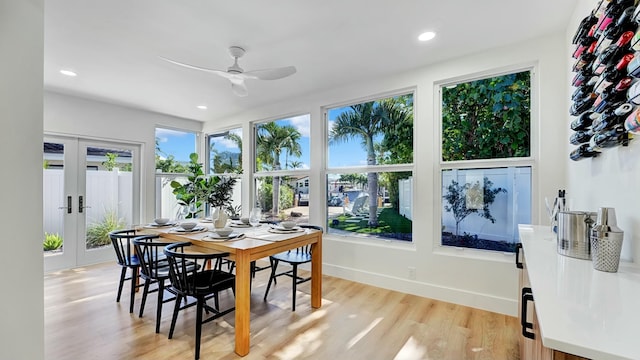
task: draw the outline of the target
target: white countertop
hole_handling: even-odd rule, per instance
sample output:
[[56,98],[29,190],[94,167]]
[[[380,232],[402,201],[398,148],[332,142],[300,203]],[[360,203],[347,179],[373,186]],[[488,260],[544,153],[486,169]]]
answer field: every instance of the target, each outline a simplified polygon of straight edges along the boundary
[[617,273],[608,273],[594,270],[591,261],[567,257],[557,254],[555,233],[551,232],[550,226],[519,225],[519,234],[523,246],[526,265],[531,285],[543,343],[546,347],[594,359],[640,359],[640,270],[622,262]]

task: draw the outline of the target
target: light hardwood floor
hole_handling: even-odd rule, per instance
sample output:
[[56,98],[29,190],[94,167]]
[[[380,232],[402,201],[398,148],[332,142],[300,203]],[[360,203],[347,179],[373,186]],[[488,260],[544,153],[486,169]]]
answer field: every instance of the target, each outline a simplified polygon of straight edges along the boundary
[[[251,351],[244,359],[370,359],[519,359],[518,348],[519,325],[516,318],[374,287],[327,276],[323,277],[323,305],[321,309],[311,309],[309,302],[309,282],[298,287],[296,312],[291,312],[291,286],[288,278],[280,278],[277,285],[270,292],[268,302],[263,302],[268,272],[262,270],[254,280],[252,294]],[[115,302],[119,269],[115,262],[45,274],[45,359],[55,360],[72,359],[193,359],[195,324],[195,307],[180,312],[173,340],[167,339],[173,303],[165,304],[160,334],[155,334],[155,294],[149,295],[143,319],[137,316],[141,294],[136,294],[135,314],[128,313],[128,290],[125,286],[120,304]],[[203,325],[201,359],[241,359],[234,352],[234,313]],[[232,292],[221,294],[222,308],[232,303]]]

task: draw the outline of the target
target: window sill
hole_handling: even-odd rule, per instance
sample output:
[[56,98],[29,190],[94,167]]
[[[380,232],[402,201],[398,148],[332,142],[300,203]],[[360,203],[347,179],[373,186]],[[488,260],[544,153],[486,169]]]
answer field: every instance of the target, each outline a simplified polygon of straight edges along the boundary
[[345,236],[333,234],[325,234],[323,237],[323,241],[330,241],[334,242],[345,243],[375,247],[390,248],[409,251],[416,251],[416,245],[412,242],[388,239],[370,238],[372,237],[354,235],[352,236]]

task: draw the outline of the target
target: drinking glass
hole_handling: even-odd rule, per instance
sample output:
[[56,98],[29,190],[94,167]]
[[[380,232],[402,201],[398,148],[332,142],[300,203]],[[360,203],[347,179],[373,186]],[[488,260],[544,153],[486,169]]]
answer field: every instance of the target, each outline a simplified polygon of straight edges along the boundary
[[261,216],[262,216],[260,208],[255,207],[250,211],[249,222],[253,228],[260,224]]

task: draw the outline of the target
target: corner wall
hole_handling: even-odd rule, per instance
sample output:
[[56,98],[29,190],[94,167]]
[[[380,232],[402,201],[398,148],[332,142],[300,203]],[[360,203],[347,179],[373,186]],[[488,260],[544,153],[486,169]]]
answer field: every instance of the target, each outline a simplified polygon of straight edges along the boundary
[[[533,223],[547,222],[543,202],[544,195],[553,193],[566,182],[563,157],[557,155],[565,149],[564,116],[565,112],[565,88],[562,80],[566,78],[564,34],[559,33],[503,48],[495,49],[396,75],[306,95],[240,114],[232,118],[205,124],[204,132],[213,132],[225,128],[242,125],[247,135],[250,129],[249,122],[253,121],[305,113],[311,114],[311,133],[324,134],[324,121],[320,108],[402,89],[416,88],[414,127],[416,135],[414,179],[413,244],[379,241],[363,241],[356,238],[325,236],[323,249],[324,273],[373,285],[497,312],[515,315],[517,307],[517,275],[513,255],[495,254],[487,255],[481,251],[442,249],[439,245],[440,220],[437,215],[440,202],[437,186],[439,176],[437,154],[439,131],[435,118],[438,110],[434,95],[434,84],[443,80],[519,65],[536,64],[535,78],[538,83],[538,106],[534,111],[534,134],[541,140],[532,148],[538,159],[536,166],[537,178],[533,179]],[[323,137],[315,135],[311,140],[310,203],[324,204],[324,180],[321,175],[324,148]],[[310,222],[323,223],[322,209],[310,207]],[[408,267],[416,268],[416,280],[409,280]]]
[[571,56],[572,49],[571,40],[579,23],[596,5],[597,1],[593,0],[580,0],[568,27],[564,44],[564,53],[565,65],[568,73],[563,84],[565,91],[563,96],[566,102],[562,113],[564,118],[564,149],[562,154],[568,173],[567,196],[574,201],[574,210],[597,211],[599,207],[613,207],[616,211],[618,226],[625,232],[624,237],[622,254],[623,260],[637,263],[640,258],[640,216],[637,211],[640,203],[640,135],[631,141],[629,147],[617,147],[603,151],[599,157],[592,159],[587,159],[576,162],[569,160],[568,154],[574,148],[568,141],[571,131],[569,125],[573,118],[567,113],[570,105],[569,100],[574,89],[570,85],[573,75],[570,71],[575,61]]
[[0,359],[44,359],[44,289],[42,244],[43,238],[42,201],[42,137],[44,36],[43,0],[0,1],[0,52],[2,59],[0,70],[0,152],[2,156],[3,177],[0,181],[1,187],[2,210],[0,220],[2,227],[2,295],[0,299]]

